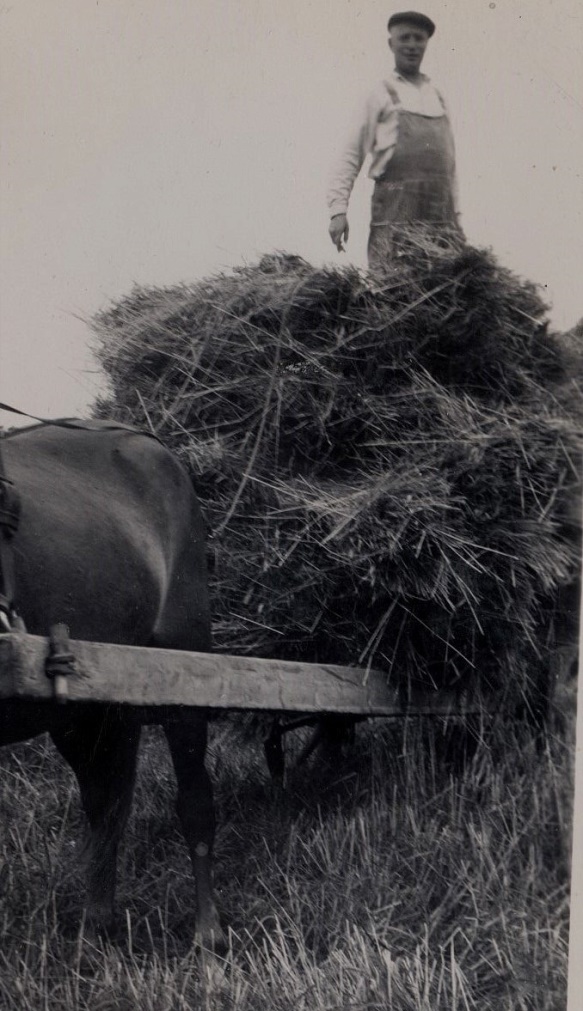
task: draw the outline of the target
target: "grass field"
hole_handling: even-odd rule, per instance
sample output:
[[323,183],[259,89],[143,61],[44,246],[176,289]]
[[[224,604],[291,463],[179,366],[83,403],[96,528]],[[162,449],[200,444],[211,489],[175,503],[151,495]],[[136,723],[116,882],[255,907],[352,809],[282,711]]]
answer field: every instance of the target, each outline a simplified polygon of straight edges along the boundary
[[405,727],[375,724],[360,727],[354,749],[340,769],[304,768],[292,773],[283,796],[269,783],[260,748],[227,723],[213,724],[209,762],[216,786],[218,818],[216,882],[223,919],[230,932],[230,949],[224,961],[194,954],[190,945],[193,929],[191,879],[187,856],[173,809],[173,777],[162,739],[155,727],[144,732],[136,799],[120,863],[118,902],[120,917],[119,936],[108,943],[92,945],[79,930],[82,901],[82,820],[74,778],[46,738],[0,752],[0,868],[1,910],[0,1006],[7,1011],[170,1011],[237,1008],[243,1011],[370,1011],[387,1008],[397,1011],[561,1011],[566,1003],[574,704],[571,698],[542,755],[514,730],[500,727],[492,746],[482,743],[468,770],[456,779],[446,774],[436,759],[440,730],[412,723]]

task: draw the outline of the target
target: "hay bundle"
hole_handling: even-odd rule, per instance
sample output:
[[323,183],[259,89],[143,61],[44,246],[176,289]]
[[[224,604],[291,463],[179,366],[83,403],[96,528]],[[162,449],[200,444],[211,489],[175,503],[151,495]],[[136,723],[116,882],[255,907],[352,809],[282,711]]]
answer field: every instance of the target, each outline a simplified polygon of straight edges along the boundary
[[458,253],[434,247],[426,238],[413,237],[397,271],[374,288],[356,270],[317,270],[296,256],[266,256],[257,264],[187,286],[135,291],[96,317],[97,354],[111,382],[112,396],[97,411],[151,426],[188,466],[195,478],[209,526],[216,648],[230,652],[380,666],[400,683],[419,678],[465,684],[469,678],[515,696],[529,695],[544,666],[547,631],[543,618],[549,598],[572,578],[577,566],[577,543],[569,522],[578,483],[578,438],[572,356],[545,324],[545,309],[534,287],[501,268],[491,254],[470,248]]

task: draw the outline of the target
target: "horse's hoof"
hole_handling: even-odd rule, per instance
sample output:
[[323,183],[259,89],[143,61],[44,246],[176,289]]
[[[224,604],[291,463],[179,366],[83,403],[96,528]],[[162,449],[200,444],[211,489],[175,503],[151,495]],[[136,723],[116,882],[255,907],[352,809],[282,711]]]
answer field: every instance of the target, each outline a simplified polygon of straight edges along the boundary
[[202,952],[210,953],[214,955],[224,956],[228,949],[228,942],[225,933],[219,925],[206,929],[197,929],[195,935],[194,942],[196,950]]
[[91,944],[96,945],[101,945],[115,941],[119,933],[115,920],[111,916],[95,915],[91,915],[87,914],[81,927],[81,931],[84,939]]

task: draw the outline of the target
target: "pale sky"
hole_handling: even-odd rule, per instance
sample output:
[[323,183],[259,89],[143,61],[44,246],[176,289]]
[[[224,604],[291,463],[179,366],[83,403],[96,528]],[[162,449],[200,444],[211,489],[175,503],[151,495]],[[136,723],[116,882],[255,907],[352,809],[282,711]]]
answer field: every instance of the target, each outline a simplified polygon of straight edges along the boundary
[[[370,0],[17,0],[1,5],[0,64],[2,154],[0,169],[0,399],[44,417],[86,413],[100,385],[88,348],[90,333],[83,320],[137,283],[160,285],[194,281],[219,269],[251,261],[274,249],[300,254],[314,263],[365,263],[370,183],[363,172],[350,203],[351,236],[347,254],[339,257],[328,239],[325,192],[331,161],[357,103],[392,66],[386,43],[386,19],[399,6]],[[491,245],[503,264],[546,286],[554,324],[565,330],[583,315],[580,275],[583,250],[583,72],[583,6],[579,0],[428,0],[419,7],[438,23],[423,68],[446,93],[454,119],[464,227],[471,243]],[[14,417],[0,414],[0,423],[14,424]]]

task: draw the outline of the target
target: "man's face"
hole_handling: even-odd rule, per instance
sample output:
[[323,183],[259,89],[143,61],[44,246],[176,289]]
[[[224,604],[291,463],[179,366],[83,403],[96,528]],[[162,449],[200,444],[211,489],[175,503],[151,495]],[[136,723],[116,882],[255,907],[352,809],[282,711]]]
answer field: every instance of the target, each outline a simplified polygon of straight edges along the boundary
[[408,22],[402,22],[392,28],[389,39],[389,46],[395,57],[396,70],[406,76],[418,74],[429,38],[428,32],[416,25]]

